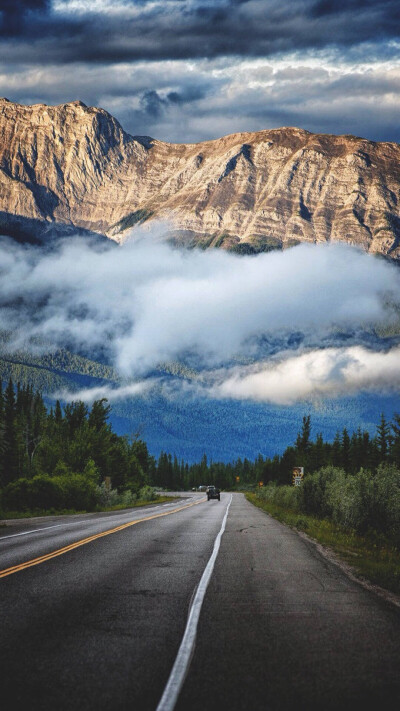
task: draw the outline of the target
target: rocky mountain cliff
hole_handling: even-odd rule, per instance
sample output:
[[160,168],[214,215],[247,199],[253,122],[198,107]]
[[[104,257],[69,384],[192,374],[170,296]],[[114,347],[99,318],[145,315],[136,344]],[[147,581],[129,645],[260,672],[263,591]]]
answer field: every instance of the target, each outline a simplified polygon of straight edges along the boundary
[[119,242],[137,225],[157,219],[169,221],[169,238],[180,244],[221,247],[245,253],[289,246],[298,242],[344,241],[400,260],[400,144],[377,143],[352,136],[318,135],[296,128],[287,128],[229,135],[220,139],[196,144],[169,144],[151,138],[128,135],[114,118],[104,110],[86,106],[78,101],[53,107],[44,105],[24,106],[0,99],[0,231],[22,239],[78,230],[103,234]]

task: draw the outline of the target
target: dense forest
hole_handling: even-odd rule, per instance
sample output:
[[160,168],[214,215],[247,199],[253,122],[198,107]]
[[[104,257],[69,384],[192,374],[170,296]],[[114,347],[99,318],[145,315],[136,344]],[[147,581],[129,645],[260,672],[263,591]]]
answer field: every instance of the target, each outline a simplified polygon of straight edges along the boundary
[[200,463],[189,466],[162,452],[153,475],[157,484],[170,486],[172,488],[188,488],[202,484],[215,484],[223,488],[231,488],[239,484],[240,488],[272,482],[283,485],[291,485],[293,468],[300,466],[304,468],[306,474],[311,474],[328,465],[341,468],[351,475],[362,469],[375,473],[380,465],[388,463],[400,466],[400,415],[396,414],[391,423],[382,415],[373,438],[368,431],[357,430],[351,434],[346,429],[337,433],[332,443],[325,442],[321,434],[317,434],[314,441],[311,436],[311,416],[304,416],[301,428],[293,446],[288,446],[282,455],[277,455],[272,458],[264,458],[261,454],[253,461],[246,459],[239,459],[230,464],[207,462],[206,454]]
[[93,510],[96,506],[117,503],[129,505],[138,496],[146,498],[146,489],[153,475],[154,460],[150,457],[145,443],[136,437],[118,437],[107,422],[110,408],[105,399],[95,401],[90,409],[82,402],[78,401],[67,404],[62,408],[59,401],[49,411],[45,405],[42,396],[29,385],[15,387],[10,378],[4,393],[0,389],[0,477],[2,492],[1,505],[4,510],[74,509],[83,510]]
[[333,443],[325,442],[320,433],[312,440],[310,416],[304,416],[295,444],[271,459],[260,455],[253,461],[245,459],[227,463],[208,461],[205,453],[199,463],[189,464],[163,451],[157,460],[149,453],[146,443],[137,436],[117,436],[108,421],[111,408],[105,399],[95,401],[90,409],[83,402],[77,401],[62,406],[58,400],[53,408],[46,408],[41,394],[29,385],[14,384],[10,378],[4,393],[0,385],[0,463],[1,507],[5,511],[53,509],[58,510],[93,510],[96,506],[131,503],[138,497],[150,496],[150,486],[175,490],[189,489],[206,484],[217,484],[221,489],[252,488],[274,482],[279,485],[291,485],[293,466],[303,466],[307,477],[329,466],[338,468],[351,476],[362,470],[375,474],[382,465],[400,466],[400,415],[395,415],[391,423],[382,415],[374,436],[360,429],[350,434],[346,429],[337,433]]

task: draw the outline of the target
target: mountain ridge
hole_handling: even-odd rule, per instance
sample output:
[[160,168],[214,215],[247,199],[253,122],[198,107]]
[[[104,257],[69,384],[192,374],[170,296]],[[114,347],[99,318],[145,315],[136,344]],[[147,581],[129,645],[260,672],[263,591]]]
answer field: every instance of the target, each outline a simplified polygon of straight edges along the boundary
[[0,231],[11,235],[27,221],[45,236],[52,231],[104,235],[122,243],[130,230],[153,220],[169,222],[165,237],[184,246],[217,247],[248,253],[286,247],[301,242],[343,241],[358,246],[366,251],[400,259],[400,145],[392,142],[376,142],[350,135],[316,134],[294,126],[253,132],[242,132],[199,143],[168,143],[146,136],[130,136],[107,111],[75,101],[53,106],[42,104],[26,106],[0,98]]

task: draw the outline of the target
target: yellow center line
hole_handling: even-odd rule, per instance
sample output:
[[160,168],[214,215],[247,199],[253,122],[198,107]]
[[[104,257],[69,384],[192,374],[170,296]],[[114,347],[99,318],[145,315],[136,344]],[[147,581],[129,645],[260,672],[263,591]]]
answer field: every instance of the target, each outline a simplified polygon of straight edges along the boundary
[[79,547],[87,544],[102,537],[115,533],[142,522],[170,515],[199,504],[206,500],[202,498],[200,501],[194,502],[166,512],[152,515],[144,518],[134,520],[127,523],[80,540],[62,548],[51,552],[42,556],[8,568],[0,571],[0,578],[6,577],[20,571],[37,565],[64,554]]

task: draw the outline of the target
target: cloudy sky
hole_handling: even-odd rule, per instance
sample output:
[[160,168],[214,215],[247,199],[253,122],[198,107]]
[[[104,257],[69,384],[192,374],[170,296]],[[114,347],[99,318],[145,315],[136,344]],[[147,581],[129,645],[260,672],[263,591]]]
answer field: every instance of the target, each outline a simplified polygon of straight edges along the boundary
[[237,131],[295,125],[316,132],[350,133],[376,140],[400,141],[400,5],[398,0],[207,0],[0,0],[0,95],[24,103],[58,103],[79,99],[90,105],[102,106],[118,118],[126,130],[133,134],[145,134],[169,141],[197,141]]

